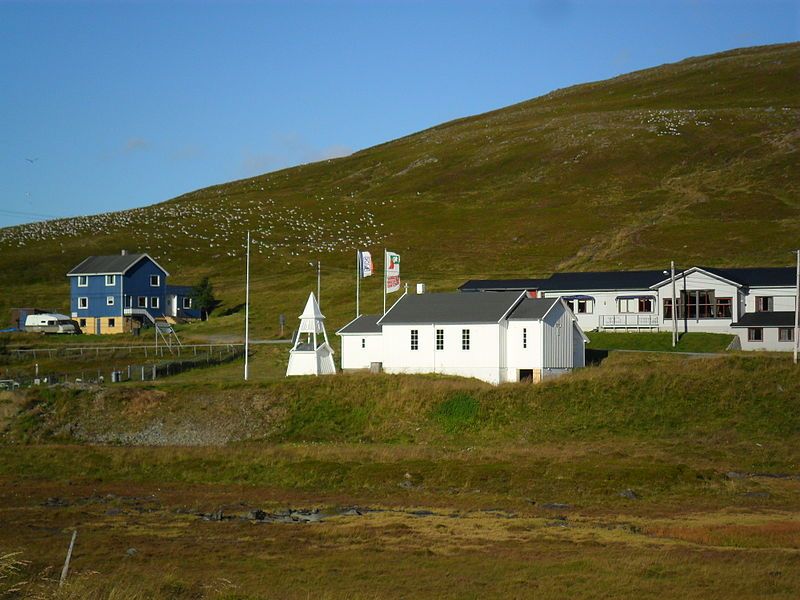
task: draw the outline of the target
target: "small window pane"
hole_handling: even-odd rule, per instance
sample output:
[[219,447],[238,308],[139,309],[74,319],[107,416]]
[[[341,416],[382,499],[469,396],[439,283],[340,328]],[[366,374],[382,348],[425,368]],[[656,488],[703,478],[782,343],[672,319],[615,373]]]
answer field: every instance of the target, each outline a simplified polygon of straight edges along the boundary
[[436,329],[436,350],[444,350],[444,329]]
[[763,328],[748,328],[748,341],[763,341]]
[[411,350],[418,350],[419,346],[418,335],[418,330],[411,330],[410,335],[410,346]]
[[462,350],[470,350],[470,329],[462,329]]

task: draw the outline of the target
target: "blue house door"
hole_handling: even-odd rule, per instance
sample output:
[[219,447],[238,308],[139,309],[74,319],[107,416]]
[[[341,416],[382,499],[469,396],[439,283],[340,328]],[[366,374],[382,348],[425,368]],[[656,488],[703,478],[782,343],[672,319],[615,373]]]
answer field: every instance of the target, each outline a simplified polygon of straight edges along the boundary
[[97,317],[95,320],[95,334],[100,335],[101,331],[101,320]]

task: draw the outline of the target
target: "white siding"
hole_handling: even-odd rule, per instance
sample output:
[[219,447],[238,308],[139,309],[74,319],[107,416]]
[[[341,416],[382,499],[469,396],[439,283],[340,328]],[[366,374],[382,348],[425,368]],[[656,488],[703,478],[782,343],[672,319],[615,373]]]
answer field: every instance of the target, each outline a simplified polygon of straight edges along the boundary
[[756,297],[764,296],[773,298],[773,311],[793,311],[795,308],[795,288],[787,287],[775,287],[771,288],[763,287],[751,287],[748,291],[745,301],[745,310],[749,313],[756,312]]
[[[506,338],[507,358],[505,377],[505,381],[519,381],[519,370],[527,370],[542,369],[541,321],[513,320],[508,322],[508,329]],[[527,338],[527,347],[523,349],[523,330],[526,330]]]
[[[657,294],[654,290],[646,289],[640,290],[596,291],[578,291],[542,292],[541,297],[552,298],[556,297],[565,298],[576,296],[589,296],[594,298],[592,313],[574,313],[579,325],[585,331],[592,331],[602,328],[602,316],[645,315],[660,316],[660,309],[658,302]],[[654,298],[653,313],[620,313],[618,296],[648,296]]]
[[[369,334],[346,334],[340,335],[341,343],[341,368],[344,370],[365,369],[369,369],[372,362],[381,362],[383,353],[383,339],[380,333],[371,333]],[[364,342],[364,348],[362,348],[362,339]]]
[[[740,293],[738,287],[702,272],[694,272],[684,276],[676,276],[676,296],[680,299],[681,291],[691,292],[699,290],[713,290],[716,298],[727,297],[732,298],[732,319],[690,318],[684,319],[678,318],[678,332],[702,331],[716,333],[733,333],[730,324],[739,318],[740,308]],[[663,315],[663,307],[665,299],[671,299],[672,295],[671,282],[667,281],[662,287],[658,288],[658,314]],[[672,325],[672,319],[664,320],[662,315],[660,320],[662,331],[671,331]]]
[[748,341],[748,328],[737,328],[733,330],[738,334],[742,350],[783,351],[789,352],[793,351],[794,345],[792,341],[784,342],[778,342],[778,327],[763,327],[763,341],[759,342],[752,342]]
[[[388,373],[437,373],[473,377],[495,384],[501,382],[500,349],[501,333],[499,324],[421,324],[419,325],[383,325],[384,354],[383,363],[384,371]],[[435,349],[435,329],[444,329],[444,349],[439,351]],[[462,350],[462,329],[470,330],[470,350]],[[410,341],[410,333],[414,329],[418,330],[419,350],[411,350]]]
[[571,369],[573,365],[573,325],[571,313],[559,302],[553,306],[543,320],[541,341],[542,349],[543,369]]
[[573,368],[580,368],[585,367],[585,344],[583,335],[578,326],[577,323],[573,323],[572,326],[573,348],[573,355],[572,364]]

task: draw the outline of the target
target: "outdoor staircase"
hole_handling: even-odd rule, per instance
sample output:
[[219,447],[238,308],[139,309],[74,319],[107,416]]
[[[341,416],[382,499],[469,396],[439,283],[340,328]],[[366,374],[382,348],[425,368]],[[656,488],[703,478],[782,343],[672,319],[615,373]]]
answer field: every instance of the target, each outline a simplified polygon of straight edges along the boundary
[[174,319],[163,315],[154,317],[146,309],[130,308],[125,308],[124,315],[139,316],[145,317],[154,327],[156,331],[156,343],[160,337],[164,346],[168,348],[171,355],[173,352],[173,348],[182,346],[183,345],[177,334],[173,328],[170,319],[174,322]]

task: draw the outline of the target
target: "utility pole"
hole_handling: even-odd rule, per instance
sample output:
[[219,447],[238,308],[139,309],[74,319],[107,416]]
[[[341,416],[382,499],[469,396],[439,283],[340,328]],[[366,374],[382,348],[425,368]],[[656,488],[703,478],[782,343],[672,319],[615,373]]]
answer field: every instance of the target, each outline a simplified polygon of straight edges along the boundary
[[249,376],[249,291],[250,269],[250,232],[248,229],[247,234],[246,259],[246,291],[245,314],[245,329],[244,352],[244,380],[247,381]]
[[387,253],[386,248],[384,248],[384,267],[383,290],[383,314],[386,315],[386,289],[388,278],[388,274]]
[[[317,275],[317,290],[316,297],[318,305],[320,304],[321,278],[321,260],[316,261]],[[308,262],[309,266],[315,266],[313,262]]]
[[362,272],[361,263],[361,253],[358,249],[356,252],[356,312],[356,318],[360,317],[360,288],[361,270]]
[[800,346],[800,267],[800,249],[794,252],[797,256],[796,277],[795,317],[794,338],[794,347],[793,360],[794,364],[798,364],[798,350]]
[[671,261],[671,278],[672,300],[672,348],[676,347],[677,343],[677,306],[676,295],[675,272],[675,268],[674,261]]

